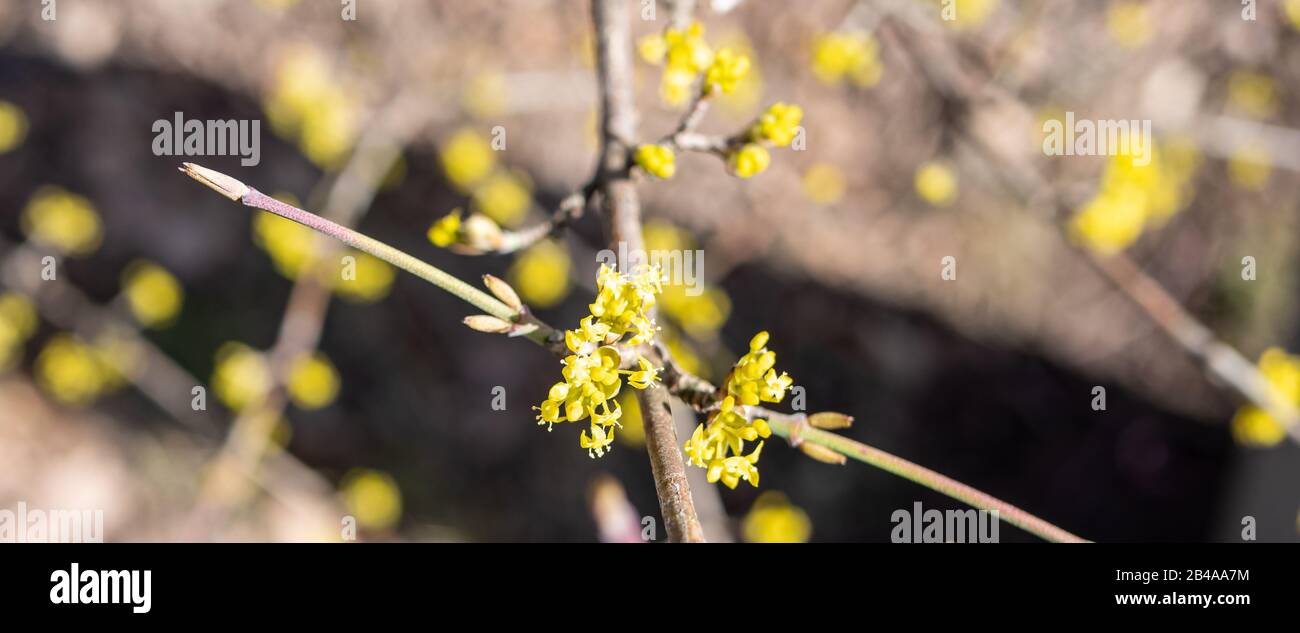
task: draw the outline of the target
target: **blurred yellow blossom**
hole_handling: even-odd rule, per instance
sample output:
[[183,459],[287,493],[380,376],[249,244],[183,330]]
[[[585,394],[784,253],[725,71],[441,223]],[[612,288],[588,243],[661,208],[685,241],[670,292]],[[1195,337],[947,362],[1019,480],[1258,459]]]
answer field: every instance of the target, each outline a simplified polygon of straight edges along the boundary
[[[1270,348],[1262,354],[1258,363],[1259,370],[1278,395],[1293,406],[1300,406],[1300,357],[1289,354],[1279,348]],[[1255,446],[1275,446],[1286,437],[1286,430],[1280,423],[1266,412],[1252,405],[1247,405],[1240,408],[1234,416],[1231,426],[1234,438],[1241,444]]]
[[952,168],[945,163],[937,161],[927,161],[916,170],[914,186],[917,193],[921,198],[930,204],[939,207],[949,206],[956,198],[958,191],[958,179]]
[[544,240],[524,251],[513,263],[508,274],[510,283],[517,291],[525,303],[536,308],[548,308],[556,305],[568,295],[570,288],[570,258],[566,250],[551,240]]
[[240,342],[226,342],[216,352],[216,363],[211,381],[214,393],[228,407],[237,412],[249,407],[259,406],[272,388],[272,375],[269,362],[263,353],[257,351]]
[[1287,20],[1295,31],[1300,31],[1300,0],[1283,0],[1282,7]]
[[25,138],[28,126],[27,118],[24,112],[17,106],[7,101],[0,100],[0,154],[4,154],[18,147]]
[[696,295],[689,294],[685,284],[666,284],[660,301],[663,311],[677,321],[683,329],[698,339],[713,335],[723,326],[731,313],[731,300],[725,292],[715,286],[706,286]]
[[532,204],[532,183],[523,172],[512,171],[498,171],[490,176],[475,189],[472,195],[473,208],[503,226],[512,227],[519,225],[524,219]]
[[761,494],[745,517],[741,529],[743,539],[750,543],[805,543],[810,539],[812,528],[811,521],[806,512],[791,503],[786,495],[777,491],[766,491]]
[[29,299],[24,295],[12,292],[0,293],[0,371],[10,368],[21,358],[23,345],[34,333],[38,324],[38,318],[34,307]]
[[1267,184],[1271,176],[1272,168],[1272,159],[1268,148],[1261,144],[1246,144],[1238,148],[1230,156],[1228,162],[1228,173],[1230,181],[1235,185],[1247,190],[1256,191],[1263,189]]
[[499,116],[505,112],[508,98],[508,87],[504,76],[498,72],[483,72],[475,75],[468,84],[462,97],[462,104],[468,113],[479,119],[486,119]]
[[38,384],[50,395],[61,403],[73,406],[84,406],[90,404],[103,393],[106,387],[106,369],[93,349],[71,334],[61,333],[52,337],[45,345],[36,359],[35,373]]
[[382,299],[387,296],[396,277],[396,272],[392,265],[369,254],[358,251],[349,251],[347,255],[355,258],[355,268],[353,277],[345,277],[341,274],[333,273],[333,289],[343,299],[356,303],[371,303]]
[[729,155],[728,162],[733,174],[743,179],[748,179],[766,170],[770,163],[770,155],[767,149],[757,143],[747,143]]
[[1185,190],[1195,165],[1194,151],[1182,147],[1171,153],[1172,161],[1166,161],[1164,147],[1150,143],[1148,161],[1137,160],[1135,144],[1128,145],[1133,151],[1117,153],[1110,158],[1103,174],[1098,192],[1070,219],[1068,230],[1072,240],[1102,254],[1111,254],[1126,248],[1135,242],[1146,228],[1160,225],[1185,206]]
[[1110,35],[1121,47],[1132,49],[1140,47],[1150,39],[1153,30],[1148,8],[1145,3],[1131,0],[1113,0],[1108,7],[1106,17],[1106,26]]
[[646,62],[657,65],[664,64],[660,85],[660,97],[666,104],[677,106],[683,105],[689,98],[691,89],[697,77],[709,67],[714,57],[712,49],[704,40],[704,27],[698,22],[694,22],[685,29],[667,28],[662,35],[649,35],[640,39],[637,46],[640,57]]
[[831,163],[821,162],[813,165],[804,172],[802,180],[803,192],[808,199],[816,203],[826,205],[838,203],[843,197],[848,187],[843,173],[838,167]]
[[291,362],[287,384],[287,390],[294,404],[300,409],[309,410],[319,409],[332,403],[339,390],[339,374],[326,355],[319,352],[300,355]]
[[496,157],[487,139],[472,128],[462,128],[456,132],[441,145],[441,157],[443,169],[449,183],[464,193],[469,193],[492,172],[496,165]]
[[671,147],[658,144],[643,144],[637,148],[634,157],[636,164],[649,174],[662,179],[671,179],[675,173],[675,155]]
[[818,35],[813,41],[812,68],[815,76],[824,83],[830,85],[838,84],[847,79],[859,88],[869,88],[875,86],[880,80],[884,70],[879,58],[877,41],[871,34],[859,31],[837,31]]
[[952,9],[953,13],[951,18],[943,14],[945,25],[956,30],[962,30],[976,28],[982,25],[999,6],[999,0],[956,0],[952,3],[943,5]]
[[1252,118],[1262,119],[1274,116],[1280,108],[1276,84],[1272,78],[1265,74],[1245,71],[1235,71],[1230,74],[1228,82],[1228,105]]
[[102,229],[101,220],[89,200],[57,187],[45,186],[38,189],[28,202],[21,219],[22,229],[29,239],[69,255],[82,256],[92,253],[99,247],[102,239]]
[[645,436],[643,419],[638,398],[633,392],[625,392],[618,396],[622,411],[620,432],[618,436],[620,443],[633,448],[638,448],[644,445]]
[[128,265],[122,274],[122,286],[127,305],[135,319],[143,326],[149,328],[161,327],[170,324],[180,311],[184,296],[183,289],[179,281],[163,267],[149,261],[137,260]]
[[383,531],[393,528],[401,518],[402,504],[401,494],[396,482],[391,475],[380,471],[365,469],[353,469],[344,476],[339,487],[347,512],[356,519],[358,526],[366,530]]
[[333,79],[327,58],[316,48],[303,44],[294,44],[276,54],[276,62],[266,100],[263,105],[273,130],[281,136],[295,137],[305,156],[322,169],[335,169],[350,151],[359,130],[361,115],[359,106],[345,89]]
[[[254,212],[253,223],[253,241],[269,255],[276,270],[286,278],[295,279],[308,270],[315,260],[317,252],[317,237],[313,230],[300,224],[268,212]],[[284,198],[288,196],[277,195],[276,198]]]

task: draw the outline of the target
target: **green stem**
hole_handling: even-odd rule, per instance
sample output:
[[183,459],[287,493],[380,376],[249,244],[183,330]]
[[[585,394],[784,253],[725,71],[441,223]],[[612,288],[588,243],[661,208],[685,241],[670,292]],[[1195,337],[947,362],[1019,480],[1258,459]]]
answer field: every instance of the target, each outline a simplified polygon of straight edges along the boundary
[[538,327],[524,335],[545,347],[553,330],[537,321],[511,308],[491,295],[443,271],[392,246],[304,210],[275,199],[250,187],[240,200],[243,204],[270,212],[303,225],[338,240],[348,246],[376,257],[416,276],[444,290],[491,315],[506,321],[517,322],[527,319]]
[[[1086,540],[1012,505],[939,473],[889,453],[824,430],[809,427],[804,419],[791,416],[772,416],[768,421],[773,433],[796,444],[801,441],[819,445],[909,480],[979,509],[996,512],[999,518],[1046,540],[1057,542],[1082,543]],[[797,439],[791,440],[792,432]]]

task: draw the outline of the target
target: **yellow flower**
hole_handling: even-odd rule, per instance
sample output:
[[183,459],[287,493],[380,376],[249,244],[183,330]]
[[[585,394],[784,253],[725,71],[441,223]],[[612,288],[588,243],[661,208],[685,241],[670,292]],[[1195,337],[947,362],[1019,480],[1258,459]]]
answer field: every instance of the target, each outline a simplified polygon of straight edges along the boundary
[[487,140],[472,128],[461,128],[440,146],[443,169],[449,183],[461,191],[468,193],[488,176],[496,165],[495,155]]
[[315,410],[329,405],[336,398],[339,388],[339,374],[327,357],[321,351],[313,354],[302,354],[291,363],[287,386],[288,393],[296,406],[305,410]]
[[49,394],[61,403],[72,406],[84,406],[90,404],[103,393],[106,387],[107,372],[92,348],[70,334],[57,334],[48,341],[38,356],[35,365],[35,372],[38,384]]
[[240,342],[226,342],[218,349],[212,380],[213,391],[225,405],[237,412],[249,407],[259,406],[272,388],[272,376],[269,363],[263,354]]
[[1101,193],[1072,217],[1068,226],[1070,238],[1097,252],[1108,255],[1121,251],[1131,245],[1139,238],[1147,221],[1139,191],[1131,190],[1122,190]]
[[1149,40],[1152,33],[1152,28],[1147,6],[1143,3],[1126,0],[1112,2],[1107,10],[1106,25],[1111,37],[1122,47],[1130,49],[1138,48]]
[[822,82],[829,85],[837,84],[847,79],[860,88],[870,88],[879,82],[883,73],[883,68],[878,57],[878,45],[874,37],[867,33],[858,31],[825,33],[816,37],[813,43],[812,64],[814,75]]
[[571,261],[566,250],[550,240],[544,240],[524,251],[511,266],[508,273],[509,281],[526,303],[536,308],[548,308],[559,304],[569,294]]
[[668,146],[656,144],[643,144],[638,147],[634,155],[635,163],[648,173],[662,179],[671,179],[675,173],[675,155],[672,149]]
[[747,143],[730,155],[729,164],[733,173],[740,178],[748,179],[764,171],[770,165],[770,155],[765,147],[754,143]]
[[812,165],[803,175],[802,186],[805,195],[810,200],[816,203],[826,205],[834,204],[842,200],[847,188],[846,180],[842,171],[836,166],[830,163],[823,162]]
[[759,119],[752,132],[753,137],[769,140],[776,145],[782,147],[789,146],[797,134],[803,115],[802,109],[796,105],[788,105],[782,102],[778,102],[770,107]]
[[[1262,354],[1258,363],[1259,370],[1281,399],[1293,406],[1300,406],[1300,357],[1289,354],[1279,348],[1270,348]],[[1275,446],[1287,436],[1284,426],[1266,412],[1252,405],[1247,405],[1240,408],[1234,416],[1231,426],[1234,438],[1241,444],[1255,446]]]
[[724,48],[718,51],[706,72],[704,85],[706,91],[717,90],[725,94],[732,93],[739,82],[747,76],[751,65],[750,59],[744,54],[737,53],[731,49]]
[[28,125],[26,116],[20,108],[7,101],[0,100],[0,154],[4,154],[18,147],[24,140]]
[[668,69],[685,71],[695,75],[708,68],[714,57],[712,50],[703,38],[704,34],[704,26],[696,20],[686,30],[672,29],[667,29],[664,36],[665,52],[665,59]]
[[766,491],[760,495],[743,520],[741,532],[744,540],[751,543],[803,543],[808,542],[812,529],[811,521],[806,512],[791,503],[785,495],[776,491]]
[[396,271],[390,264],[366,253],[358,251],[349,251],[347,255],[355,258],[354,276],[345,279],[341,274],[334,273],[336,281],[332,287],[343,299],[356,303],[371,303],[382,299],[387,296],[396,277]]
[[668,67],[664,72],[661,79],[660,90],[661,99],[667,104],[677,106],[683,105],[689,98],[697,74],[689,71]]
[[135,319],[143,326],[149,328],[161,327],[170,324],[181,310],[184,294],[180,282],[164,268],[151,262],[138,260],[128,265],[122,275],[122,283],[127,304]]
[[350,153],[359,132],[360,122],[360,109],[346,91],[339,87],[332,86],[316,95],[314,105],[303,114],[300,122],[299,145],[306,157],[317,166],[325,170],[333,170],[339,167]]
[[455,209],[434,223],[427,232],[427,236],[430,242],[439,247],[444,249],[457,241],[457,235],[461,225],[461,209]]
[[37,190],[27,204],[21,219],[22,229],[29,238],[36,242],[69,255],[82,256],[89,254],[97,249],[102,239],[102,228],[100,218],[88,199],[59,188],[46,186]]
[[710,336],[723,326],[731,313],[731,300],[723,290],[714,286],[706,286],[700,294],[693,296],[687,293],[685,284],[674,284],[665,287],[661,300],[663,311],[676,320],[682,328],[697,338]]
[[368,469],[353,469],[344,476],[340,486],[340,490],[346,509],[357,521],[357,525],[367,530],[382,531],[395,527],[401,516],[402,510],[401,494],[396,482],[390,474]]
[[348,91],[334,82],[327,58],[317,49],[303,45],[291,46],[279,55],[264,107],[273,130],[283,137],[297,137],[298,145],[308,159],[323,169],[335,169],[351,150],[360,126],[360,108]]
[[532,183],[523,173],[500,171],[492,175],[474,189],[472,196],[473,208],[490,218],[500,225],[510,227],[517,226],[525,217],[532,204]]
[[925,163],[918,168],[915,175],[915,189],[919,196],[932,205],[945,208],[955,200],[958,189],[958,183],[956,175],[952,169],[944,163],[931,161]]
[[601,425],[593,423],[590,427],[592,437],[588,437],[587,432],[583,431],[580,436],[580,448],[588,449],[589,457],[594,458],[601,457],[608,451],[610,446],[614,440],[614,431],[611,427],[608,432]]
[[637,389],[643,390],[654,384],[658,379],[658,373],[659,369],[654,367],[646,358],[638,356],[638,363],[639,370],[631,373],[628,377],[628,384]]

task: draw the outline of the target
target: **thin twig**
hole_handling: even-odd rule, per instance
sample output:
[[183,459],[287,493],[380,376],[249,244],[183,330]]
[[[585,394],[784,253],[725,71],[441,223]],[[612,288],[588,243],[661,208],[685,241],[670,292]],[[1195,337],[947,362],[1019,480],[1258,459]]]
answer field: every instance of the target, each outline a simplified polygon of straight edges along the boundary
[[[636,135],[637,120],[632,81],[632,47],[629,30],[628,7],[626,0],[592,0],[592,13],[597,39],[598,90],[600,95],[602,143],[598,182],[610,227],[611,247],[618,252],[623,245],[628,253],[639,253],[643,250],[640,207],[635,185],[629,176],[629,152]],[[646,444],[666,529],[670,542],[704,542],[704,535],[693,503],[665,387],[657,384],[638,393],[646,429]],[[646,359],[656,365],[662,365],[663,360],[653,353]],[[642,262],[624,262],[629,270]]]

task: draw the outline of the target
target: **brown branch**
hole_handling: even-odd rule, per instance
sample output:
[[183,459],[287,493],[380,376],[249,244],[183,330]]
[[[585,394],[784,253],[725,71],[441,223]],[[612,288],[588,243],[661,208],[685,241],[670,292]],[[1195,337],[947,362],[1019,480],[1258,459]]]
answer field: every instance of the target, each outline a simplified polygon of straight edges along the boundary
[[[630,254],[643,250],[640,205],[635,186],[629,175],[629,153],[636,136],[637,116],[633,94],[631,46],[627,0],[592,0],[592,15],[597,37],[598,88],[600,93],[602,144],[597,180],[610,228],[611,245],[617,252],[621,243]],[[669,405],[667,389],[659,384],[638,393],[646,429],[646,444],[667,533],[671,542],[704,542],[703,531],[696,513]],[[657,365],[662,365],[663,359],[653,352],[646,359]],[[625,262],[628,268],[643,262]]]

